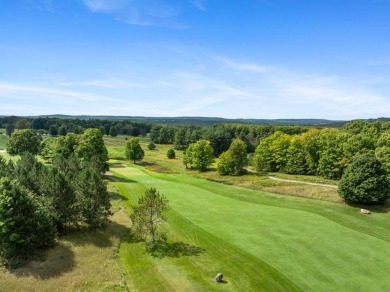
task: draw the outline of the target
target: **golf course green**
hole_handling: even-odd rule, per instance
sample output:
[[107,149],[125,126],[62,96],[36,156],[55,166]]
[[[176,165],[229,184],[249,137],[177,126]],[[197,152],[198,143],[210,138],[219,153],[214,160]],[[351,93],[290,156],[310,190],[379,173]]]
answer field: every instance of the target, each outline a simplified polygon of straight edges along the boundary
[[[185,174],[175,174],[157,173],[136,165],[128,165],[124,167],[112,167],[111,171],[116,179],[115,183],[129,208],[142,195],[146,188],[155,187],[169,199],[168,223],[164,228],[168,235],[168,244],[158,255],[152,255],[145,252],[144,244],[133,240],[130,236],[121,243],[119,254],[130,289],[142,291],[147,289],[157,291],[165,290],[204,291],[216,290],[247,291],[386,291],[390,285],[390,220],[388,213],[374,213],[370,215],[362,215],[357,208],[335,203],[271,194],[217,183],[192,177]],[[224,284],[218,284],[212,279],[218,272],[222,272],[226,280]]]

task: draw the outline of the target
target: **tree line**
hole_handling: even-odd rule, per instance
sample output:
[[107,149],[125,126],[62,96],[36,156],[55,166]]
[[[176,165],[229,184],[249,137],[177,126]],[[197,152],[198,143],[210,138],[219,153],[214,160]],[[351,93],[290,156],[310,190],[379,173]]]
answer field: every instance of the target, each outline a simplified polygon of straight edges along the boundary
[[64,136],[68,133],[82,134],[85,129],[93,128],[100,129],[103,134],[117,136],[115,135],[144,136],[151,131],[151,123],[101,119],[65,119],[46,117],[27,118],[25,117],[10,116],[8,117],[0,117],[0,127],[5,128],[8,136],[11,136],[14,130],[29,129],[37,130],[41,134],[49,134],[53,136]]
[[37,251],[53,245],[57,234],[61,234],[72,228],[85,224],[93,228],[102,227],[110,214],[110,202],[106,184],[102,175],[107,168],[108,157],[101,132],[96,129],[88,129],[82,135],[69,134],[62,139],[58,138],[55,142],[53,156],[50,157],[51,164],[47,165],[37,160],[35,156],[39,151],[39,147],[28,147],[25,142],[33,137],[32,143],[40,143],[39,136],[33,130],[19,130],[12,135],[7,145],[8,152],[12,155],[20,155],[20,159],[15,164],[12,160],[6,161],[1,157],[0,162],[0,257],[3,263],[9,266],[18,265],[30,257]]

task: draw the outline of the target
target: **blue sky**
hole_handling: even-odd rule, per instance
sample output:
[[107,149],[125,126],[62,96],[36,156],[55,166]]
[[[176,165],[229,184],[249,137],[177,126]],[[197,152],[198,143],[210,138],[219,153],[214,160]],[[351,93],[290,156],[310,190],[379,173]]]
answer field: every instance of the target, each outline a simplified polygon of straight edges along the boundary
[[346,120],[360,118],[390,117],[390,0],[1,0],[0,10],[0,115],[18,115],[63,114],[169,116],[206,116],[232,118],[321,118]]

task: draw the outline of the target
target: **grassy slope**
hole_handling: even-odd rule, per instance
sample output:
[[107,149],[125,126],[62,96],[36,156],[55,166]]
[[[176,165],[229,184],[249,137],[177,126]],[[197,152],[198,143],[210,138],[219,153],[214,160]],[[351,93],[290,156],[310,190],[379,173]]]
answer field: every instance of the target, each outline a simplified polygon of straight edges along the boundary
[[[136,243],[130,236],[122,242],[120,249],[120,256],[127,278],[127,282],[130,290],[143,291],[210,291],[214,290],[231,291],[247,290],[268,291],[298,291],[298,287],[284,276],[266,263],[241,249],[222,240],[190,222],[172,209],[168,213],[168,225],[164,226],[169,238],[169,244],[156,258],[145,252],[145,243]],[[126,183],[122,182],[117,184],[123,196],[127,198],[128,206],[135,203],[138,194],[142,194],[145,188],[143,184],[132,182]],[[220,270],[224,273],[227,284],[216,284],[213,278]]]
[[[205,232],[218,238],[221,247],[227,244],[238,251],[249,254],[260,261],[264,261],[305,290],[342,290],[346,291],[361,290],[384,290],[390,283],[388,276],[390,269],[389,255],[390,247],[390,235],[385,231],[390,229],[389,214],[377,213],[367,216],[360,215],[355,209],[342,205],[297,198],[288,198],[210,182],[183,175],[159,174],[147,171],[138,167],[114,169],[114,172],[130,178],[144,187],[154,186],[167,196],[174,212],[187,219]],[[231,285],[242,278],[229,271],[230,267],[227,263],[221,271],[230,274]],[[247,261],[238,259],[231,262],[234,266],[243,267],[247,266]],[[247,286],[255,290],[258,286]],[[229,257],[222,259],[229,263]],[[209,249],[207,242],[204,248]],[[216,261],[223,260],[216,257]]]

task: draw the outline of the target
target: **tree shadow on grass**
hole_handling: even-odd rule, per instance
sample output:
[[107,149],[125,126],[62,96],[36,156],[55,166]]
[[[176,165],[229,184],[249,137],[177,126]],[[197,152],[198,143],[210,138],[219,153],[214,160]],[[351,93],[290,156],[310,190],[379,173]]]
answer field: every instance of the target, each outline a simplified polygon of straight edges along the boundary
[[107,176],[108,179],[113,182],[131,183],[135,183],[135,181],[127,178],[125,177],[111,176]]
[[122,163],[113,163],[109,165],[111,169],[112,168],[126,168],[126,165]]
[[390,199],[386,199],[388,200],[382,205],[373,205],[375,204],[370,205],[366,205],[348,202],[344,202],[348,205],[354,208],[364,209],[368,210],[373,213],[389,213],[390,211]]
[[25,266],[15,269],[10,269],[9,272],[13,274],[19,278],[32,276],[36,278],[44,280],[58,277],[68,272],[72,271],[75,266],[75,257],[73,252],[70,248],[65,245],[60,243],[52,249],[47,252],[47,257],[44,258],[44,260],[36,260],[28,262]]
[[177,258],[184,256],[199,256],[200,254],[205,252],[205,249],[200,247],[188,244],[180,241],[178,242],[168,243],[170,242],[160,240],[154,247],[147,249],[147,252],[151,254],[153,257],[158,258],[170,257]]
[[109,220],[104,228],[100,229],[92,229],[87,226],[82,226],[75,230],[70,231],[66,236],[66,240],[67,240],[72,244],[76,246],[92,245],[103,248],[112,246],[112,240],[115,238],[122,238],[129,231],[129,227],[117,223]]
[[117,192],[109,192],[109,194],[110,200],[119,201],[127,201],[128,199],[128,198]]

